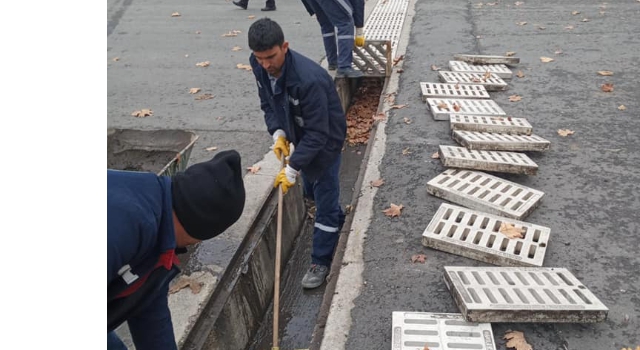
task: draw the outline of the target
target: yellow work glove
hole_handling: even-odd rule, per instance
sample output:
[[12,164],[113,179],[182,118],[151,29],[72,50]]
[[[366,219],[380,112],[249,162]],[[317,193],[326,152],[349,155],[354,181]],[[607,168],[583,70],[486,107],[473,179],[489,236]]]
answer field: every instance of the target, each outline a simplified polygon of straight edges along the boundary
[[287,141],[286,136],[283,130],[278,129],[273,135],[274,142],[273,151],[280,161],[283,154],[287,158],[290,154],[290,150],[289,141]]
[[365,38],[363,30],[363,28],[356,28],[355,45],[359,47],[363,47],[365,44]]
[[281,170],[276,177],[274,184],[275,189],[280,185],[282,185],[283,194],[286,194],[290,187],[292,187],[295,183],[298,172],[294,169],[288,165]]

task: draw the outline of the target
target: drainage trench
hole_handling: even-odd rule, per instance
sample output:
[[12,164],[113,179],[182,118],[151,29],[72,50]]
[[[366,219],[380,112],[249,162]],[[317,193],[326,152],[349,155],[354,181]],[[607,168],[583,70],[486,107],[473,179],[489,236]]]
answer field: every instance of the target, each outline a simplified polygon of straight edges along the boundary
[[[309,349],[317,324],[326,317],[325,313],[328,309],[326,293],[333,293],[327,283],[314,290],[304,290],[300,285],[302,278],[310,264],[312,244],[314,208],[305,207],[306,215],[301,231],[297,236],[289,259],[284,266],[280,283],[279,344],[280,350]],[[362,165],[365,158],[367,145],[378,107],[385,82],[383,78],[364,78],[360,84],[348,86],[346,81],[338,81],[337,84],[344,106],[348,106],[347,113],[347,141],[344,146],[340,173],[341,193],[341,205],[348,213],[356,204],[357,197],[354,193]],[[257,331],[245,349],[250,350],[260,350],[271,349],[273,345],[273,301],[269,306],[261,321]],[[341,234],[349,233],[352,214],[349,213]],[[336,259],[342,257],[337,255]]]

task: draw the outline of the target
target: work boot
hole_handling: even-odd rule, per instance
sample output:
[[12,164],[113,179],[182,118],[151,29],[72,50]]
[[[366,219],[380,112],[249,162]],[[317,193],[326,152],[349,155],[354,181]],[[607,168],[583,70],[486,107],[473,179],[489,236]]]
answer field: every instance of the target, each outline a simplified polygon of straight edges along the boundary
[[328,70],[333,71],[337,69],[337,64],[329,64],[328,66]]
[[347,67],[349,68],[340,68],[338,69],[336,74],[336,78],[360,78],[364,76],[364,74],[360,71],[356,70],[351,67]]
[[304,276],[301,283],[303,288],[307,289],[311,289],[316,288],[322,285],[325,279],[328,274],[329,270],[327,266],[312,264],[308,271]]
[[275,4],[269,4],[267,3],[264,8],[261,9],[261,11],[275,11],[276,9],[276,8]]
[[242,9],[246,10],[248,6],[248,0],[236,0],[238,1],[233,1],[233,4],[237,6],[242,8]]

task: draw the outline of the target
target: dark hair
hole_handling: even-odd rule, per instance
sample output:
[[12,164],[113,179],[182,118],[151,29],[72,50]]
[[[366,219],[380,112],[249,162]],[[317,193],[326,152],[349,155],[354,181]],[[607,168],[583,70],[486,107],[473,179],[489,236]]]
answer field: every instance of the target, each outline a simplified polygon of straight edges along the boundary
[[276,46],[282,46],[284,42],[284,35],[282,30],[278,23],[270,19],[265,17],[254,22],[250,27],[248,33],[248,44],[251,50],[258,52],[266,51]]

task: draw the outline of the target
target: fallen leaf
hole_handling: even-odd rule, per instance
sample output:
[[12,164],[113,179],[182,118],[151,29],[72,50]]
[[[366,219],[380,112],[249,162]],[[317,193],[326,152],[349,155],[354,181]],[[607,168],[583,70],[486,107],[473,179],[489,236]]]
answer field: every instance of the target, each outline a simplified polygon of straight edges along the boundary
[[404,59],[404,55],[401,55],[397,57],[393,60],[393,66],[396,66],[400,61]]
[[580,11],[574,11],[570,14],[575,15],[577,15],[581,13]]
[[138,111],[134,111],[131,115],[139,118],[153,115],[153,111],[149,109],[142,109]]
[[201,31],[196,31],[195,34],[201,34]]
[[437,65],[431,65],[431,70],[433,71],[437,71],[441,68],[436,66]]
[[251,172],[253,174],[257,174],[261,168],[261,167],[257,165],[253,165],[253,166],[247,168],[247,170]]
[[426,255],[422,254],[416,254],[411,257],[411,262],[414,263],[418,262],[419,263],[425,263],[426,259]]
[[520,22],[515,23],[521,26],[523,26],[527,24],[529,22],[523,21],[521,22]]
[[439,152],[436,152],[432,154],[431,157],[433,159],[439,159],[440,157],[440,156]]
[[412,122],[412,120],[406,117],[403,118],[405,124],[411,124]]
[[244,64],[240,64],[240,63],[235,66],[239,69],[243,69],[248,71],[252,71],[252,67],[250,65]]
[[485,82],[489,79],[491,78],[491,73],[488,71],[484,73],[482,78]]
[[401,109],[407,107],[407,104],[400,104],[398,105],[393,105],[389,108],[392,109]]
[[541,30],[546,30],[546,27],[542,26],[538,26],[538,29]]
[[400,68],[395,71],[398,73],[402,73],[405,71],[401,68]]
[[580,21],[583,22],[588,22],[591,21],[587,18],[584,18]]
[[213,147],[209,147],[205,148],[205,150],[210,152],[213,151],[215,151],[219,148],[215,146],[211,146]]
[[115,62],[119,61],[121,59],[118,57],[114,57],[112,60]]
[[516,238],[523,238],[522,232],[523,233],[526,231],[522,228],[516,228],[513,224],[505,223],[507,222],[502,222],[500,227],[499,232],[511,239]]
[[384,181],[381,177],[380,179],[374,180],[370,182],[370,185],[373,187],[379,187],[383,185],[384,183]]
[[199,88],[190,88],[189,92],[190,94],[194,94],[198,93],[201,89]]
[[524,4],[525,3],[521,1],[517,1],[516,3],[515,1],[515,6],[519,6]]
[[525,76],[523,72],[520,70],[516,73],[516,76],[519,78],[523,78]]
[[254,15],[250,15],[246,18],[250,19],[254,19],[257,17]]
[[514,348],[517,350],[533,350],[532,346],[526,342],[523,332],[515,331],[508,330],[503,338],[503,339],[507,340],[506,347],[510,348]]
[[487,6],[493,6],[497,4],[497,2],[489,2],[491,3],[486,3]]
[[445,102],[441,102],[437,104],[437,108],[440,110],[444,109],[448,111],[449,109],[448,104],[445,103]]
[[613,92],[614,88],[612,83],[606,83],[601,86],[601,90],[604,92]]
[[618,108],[618,110],[624,111],[625,109],[626,111],[626,107],[624,105],[620,105]]
[[557,131],[558,135],[565,137],[569,135],[573,135],[575,132],[571,130],[567,129],[560,129],[558,130]]
[[570,26],[566,26],[565,29],[570,30],[571,30],[575,27],[572,25],[568,25]]
[[353,206],[352,205],[349,205],[345,206],[344,214],[347,215],[351,213],[353,209]]
[[541,62],[546,63],[553,62],[554,60],[553,58],[545,57],[540,57]]
[[230,31],[230,32],[225,33],[220,36],[224,37],[234,37],[238,35],[239,34],[234,31]]
[[482,80],[474,76],[475,77],[472,77],[471,81],[472,79],[472,83],[473,82],[479,83],[483,81]]
[[407,155],[413,153],[408,149],[410,148],[407,148],[403,149],[402,153],[403,155]]
[[517,52],[508,51],[510,52],[506,52],[505,56],[510,57],[515,55],[516,53]]
[[196,66],[201,67],[207,67],[211,64],[210,63],[209,61],[203,61],[205,62],[200,62],[196,63]]
[[401,214],[401,210],[403,209],[403,205],[397,205],[393,203],[390,203],[390,207],[384,210],[383,211],[386,216],[391,217],[399,217]]
[[171,14],[171,17],[179,17],[182,15],[178,12],[175,12]]
[[242,48],[238,46],[234,46],[232,49],[232,51],[238,51],[242,50]]
[[456,103],[455,102],[452,106],[455,112],[456,110],[456,112],[460,111],[461,107]]
[[376,121],[386,120],[386,114],[383,112],[381,112],[374,115],[373,116],[373,120]]
[[169,294],[173,294],[179,291],[184,288],[189,287],[191,290],[192,294],[197,294],[200,292],[201,288],[204,284],[203,282],[200,282],[195,279],[185,276],[181,276],[171,287],[169,290]]
[[559,55],[563,54],[563,51],[561,50],[556,50],[554,53],[554,54]]
[[195,100],[209,100],[214,98],[214,95],[213,95],[209,93],[205,93],[205,94],[200,95],[195,98]]
[[614,73],[611,71],[598,71],[597,74],[603,76],[612,76]]
[[522,97],[518,95],[513,95],[509,96],[509,101],[512,102],[516,102],[521,101]]

